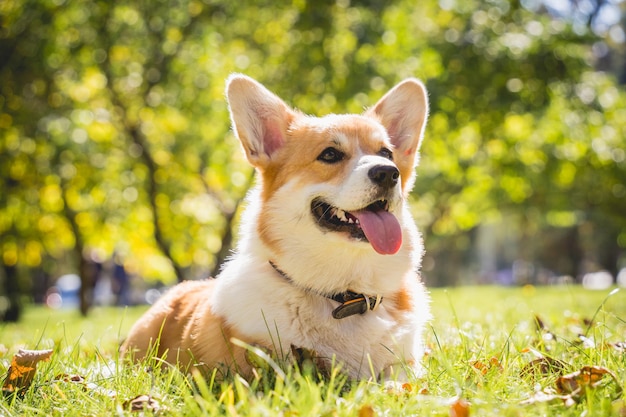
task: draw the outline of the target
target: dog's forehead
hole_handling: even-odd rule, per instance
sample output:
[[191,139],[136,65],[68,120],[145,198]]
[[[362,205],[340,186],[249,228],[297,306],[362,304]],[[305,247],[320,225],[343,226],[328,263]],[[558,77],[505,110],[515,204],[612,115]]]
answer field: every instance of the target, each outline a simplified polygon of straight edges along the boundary
[[381,146],[390,144],[389,138],[384,127],[374,119],[364,116],[348,114],[349,115],[337,115],[333,114],[318,118],[310,118],[305,124],[305,129],[310,129],[316,132],[316,136],[320,141],[332,144],[346,149],[356,147],[366,150],[378,151]]

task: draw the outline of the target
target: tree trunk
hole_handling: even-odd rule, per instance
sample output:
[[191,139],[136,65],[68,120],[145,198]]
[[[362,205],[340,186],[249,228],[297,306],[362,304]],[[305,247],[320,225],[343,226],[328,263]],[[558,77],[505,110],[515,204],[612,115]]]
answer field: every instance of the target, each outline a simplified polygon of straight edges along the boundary
[[62,183],[61,185],[65,216],[69,223],[73,233],[75,241],[74,248],[74,252],[78,268],[78,274],[80,278],[81,284],[79,291],[79,308],[82,316],[87,316],[92,302],[92,278],[89,272],[88,263],[84,255],[84,243],[80,229],[76,220],[77,214],[73,209],[69,207],[66,194],[67,186]]
[[4,275],[4,290],[8,303],[8,305],[2,316],[2,321],[7,322],[17,322],[20,318],[22,309],[20,297],[19,279],[16,266],[3,263]]

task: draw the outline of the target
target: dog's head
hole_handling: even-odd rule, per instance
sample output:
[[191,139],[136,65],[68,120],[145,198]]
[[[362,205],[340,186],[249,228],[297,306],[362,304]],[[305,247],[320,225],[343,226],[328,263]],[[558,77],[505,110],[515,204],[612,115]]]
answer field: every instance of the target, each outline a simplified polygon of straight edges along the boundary
[[243,75],[233,75],[228,80],[227,93],[234,130],[242,145],[248,160],[260,172],[262,208],[259,213],[258,231],[263,242],[277,252],[305,250],[306,242],[319,246],[321,239],[330,239],[336,249],[346,247],[373,250],[380,254],[396,254],[403,246],[403,222],[404,202],[412,186],[420,143],[427,117],[428,105],[425,87],[416,79],[408,79],[397,85],[362,115],[330,115],[318,118],[304,115],[290,108],[279,98],[257,82]]

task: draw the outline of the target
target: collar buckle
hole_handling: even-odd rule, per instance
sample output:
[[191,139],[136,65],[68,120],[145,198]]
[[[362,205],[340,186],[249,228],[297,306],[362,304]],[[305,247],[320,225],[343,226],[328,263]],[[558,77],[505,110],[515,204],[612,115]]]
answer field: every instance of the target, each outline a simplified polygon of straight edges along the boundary
[[351,291],[347,291],[347,292],[335,295],[329,298],[342,304],[331,312],[334,319],[342,319],[357,314],[363,315],[369,310],[375,311],[382,302],[382,296],[378,295],[375,297],[369,297],[362,294],[357,294]]
[[[342,319],[357,314],[363,315],[370,310],[375,311],[382,302],[383,298],[379,293],[374,297],[370,297],[363,294],[359,294],[349,290],[345,292],[333,295],[320,294],[309,289],[303,288],[304,291],[322,296],[340,303],[340,305],[332,311],[332,317],[336,319]],[[269,263],[275,271],[287,281],[294,285],[296,285],[290,277],[276,266],[274,262],[269,261]]]

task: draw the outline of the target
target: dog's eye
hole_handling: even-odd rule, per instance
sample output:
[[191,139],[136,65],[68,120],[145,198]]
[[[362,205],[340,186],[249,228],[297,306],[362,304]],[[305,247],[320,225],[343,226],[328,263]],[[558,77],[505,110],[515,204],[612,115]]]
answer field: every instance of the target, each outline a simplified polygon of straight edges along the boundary
[[377,155],[379,155],[390,160],[393,160],[393,152],[387,148],[381,148]]
[[332,147],[327,147],[329,148],[324,149],[317,158],[317,160],[330,164],[335,163],[340,161],[344,159],[345,154],[342,152]]

